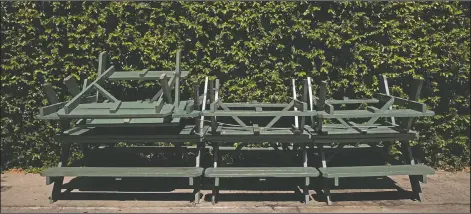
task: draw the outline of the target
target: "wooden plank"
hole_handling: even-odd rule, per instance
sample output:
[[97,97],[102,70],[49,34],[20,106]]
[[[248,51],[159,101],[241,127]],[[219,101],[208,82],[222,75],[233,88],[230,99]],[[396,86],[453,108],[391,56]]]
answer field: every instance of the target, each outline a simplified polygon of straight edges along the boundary
[[[243,111],[239,110],[217,110],[213,113],[207,110],[206,111],[202,111],[201,114],[205,116],[221,116],[242,117],[269,117],[296,116],[313,116],[317,115],[317,112],[308,112],[280,111],[267,111],[257,112],[254,110],[247,110]],[[367,115],[370,116],[371,113]],[[224,105],[220,105],[221,107]],[[325,111],[324,114],[325,116]],[[334,118],[336,117],[331,117]]]
[[394,104],[396,105],[400,105],[407,108],[424,113],[428,112],[427,111],[426,104],[420,103],[415,101],[404,99],[399,97],[395,97],[393,96],[380,93],[378,93],[373,96],[377,97],[380,100],[385,101],[389,99],[394,98]]
[[[203,103],[202,104],[201,110],[204,111],[206,108],[207,98],[208,84],[209,80],[208,77],[205,77],[204,89],[203,89],[204,91],[202,97],[203,95],[203,100],[199,103]],[[202,130],[204,126],[204,115],[202,114],[199,122],[200,122],[199,128],[201,128],[198,130],[201,136],[203,135],[203,130]]]
[[55,91],[50,83],[47,83],[43,85],[43,92],[45,93],[48,100],[50,104],[54,104],[59,103],[59,99]]
[[65,106],[68,103],[66,102],[60,102],[62,103],[57,103],[43,107],[40,107],[40,111],[39,115],[42,117],[55,113],[61,108]]
[[[146,75],[141,76],[143,72],[141,71],[117,71],[107,79],[115,81],[126,80],[147,80],[159,80],[161,75],[165,74],[168,76],[172,76],[176,74],[175,71],[147,71]],[[180,78],[185,78],[189,75],[189,71],[180,71]]]
[[[324,111],[327,91],[327,83],[326,81],[322,81],[320,85],[319,93],[319,97],[317,101],[316,102],[316,110],[319,111]],[[318,119],[317,124],[315,128],[317,132],[322,132],[323,120],[323,118],[322,117],[318,117]],[[329,108],[329,112],[327,112],[329,115],[330,110]]]
[[171,93],[170,89],[168,85],[166,74],[162,74],[160,78],[160,83],[162,87],[163,94],[166,99],[167,104],[168,103],[172,103],[173,102],[172,100]]
[[[296,80],[292,79],[292,88],[293,100],[296,100],[297,96],[296,92],[295,81]],[[295,122],[295,124],[294,122],[296,128],[300,128],[298,126],[299,123],[298,122],[299,119],[298,116],[295,116],[294,118]],[[295,104],[294,109],[294,111],[297,111],[297,107]]]
[[[390,95],[388,81],[387,82],[387,77],[383,75],[379,75],[380,81],[379,80],[380,88],[380,92],[387,95]],[[391,117],[391,123],[395,125],[396,124],[395,119],[394,117]],[[392,110],[392,107],[390,107],[389,110]]]
[[305,177],[319,177],[319,172],[313,167],[219,167],[215,168],[209,168],[205,170],[204,175],[206,177],[212,177],[210,178],[217,177],[221,178],[223,177],[227,178],[244,177]]
[[381,176],[404,175],[433,175],[435,172],[433,168],[423,165],[386,165],[384,166],[368,166],[346,167],[335,167],[321,168],[318,170],[322,173],[322,177],[328,178],[351,177],[366,177]]
[[334,114],[334,106],[332,104],[326,103],[324,106],[325,112],[329,114]]
[[155,112],[157,113],[161,112],[162,109],[165,103],[164,104],[163,99],[159,99],[155,105]]
[[327,105],[328,104],[334,105],[351,104],[372,104],[379,103],[379,101],[380,100],[372,98],[374,99],[353,99],[335,100],[332,99],[326,100]]
[[69,114],[79,103],[80,105],[81,97],[82,96],[92,92],[91,89],[96,86],[93,86],[97,83],[99,83],[103,81],[113,73],[115,69],[114,66],[112,66],[100,76],[85,89],[83,90],[76,96],[64,106],[64,108],[65,114]]
[[201,176],[203,172],[203,168],[191,167],[62,167],[58,168],[50,168],[45,170],[40,173],[41,176],[57,177],[61,176],[68,177],[78,177],[76,176],[85,177],[197,177]]
[[317,112],[318,117],[321,118],[366,118],[375,116],[382,117],[414,117],[431,116],[435,115],[433,111],[428,111],[424,113],[417,111],[409,109],[392,109],[394,110],[389,110],[382,112],[377,113],[373,113],[367,110],[338,110],[333,114],[332,115],[325,112]]
[[254,108],[258,107],[265,108],[283,108],[290,104],[288,103],[249,103],[224,103],[226,107],[231,108]]
[[69,92],[73,96],[77,96],[80,92],[81,91],[79,85],[77,83],[75,78],[71,75],[70,75],[63,80],[65,81],[63,81],[67,88]]
[[176,56],[176,60],[175,77],[175,97],[174,95],[175,102],[174,104],[177,109],[180,101],[180,79],[181,75],[180,66],[180,58],[181,50],[177,50]]
[[84,90],[88,85],[88,80],[89,79],[85,78],[82,86],[82,90]]
[[[103,72],[105,72],[107,68],[108,68],[110,64],[109,59],[109,57],[106,51],[100,53],[99,58],[98,70],[97,77],[99,77],[101,76]],[[99,100],[99,92],[96,92],[96,98],[95,102],[98,102]],[[87,88],[82,88],[82,90],[85,90]]]
[[[161,88],[150,100],[150,102],[154,102],[155,101],[161,97],[163,93],[163,91]],[[175,75],[171,75],[173,76],[170,76],[170,80],[168,82],[168,86],[170,90],[174,89],[174,87]],[[166,76],[167,78],[169,77],[167,76]]]
[[[309,106],[309,110],[312,111],[314,110],[314,107],[312,89],[311,77],[308,77],[307,80],[308,94]],[[312,115],[310,118],[311,126],[313,125],[315,121],[314,122],[314,118]]]

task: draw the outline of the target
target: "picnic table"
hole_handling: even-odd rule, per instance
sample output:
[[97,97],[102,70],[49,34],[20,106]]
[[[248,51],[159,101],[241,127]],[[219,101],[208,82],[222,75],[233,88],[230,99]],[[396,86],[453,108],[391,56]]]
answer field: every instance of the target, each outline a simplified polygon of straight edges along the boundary
[[[200,93],[200,85],[196,84],[191,99],[181,100],[180,82],[190,72],[180,70],[180,51],[176,51],[176,69],[172,71],[115,71],[115,67],[109,63],[109,57],[106,52],[100,53],[97,78],[91,83],[85,78],[81,87],[71,75],[63,80],[73,98],[68,101],[60,102],[51,84],[45,84],[43,88],[50,104],[40,108],[38,119],[60,121],[61,132],[54,139],[62,144],[62,151],[59,166],[43,170],[40,174],[46,178],[46,184],[54,184],[50,199],[52,203],[60,197],[64,176],[91,177],[180,177],[189,179],[189,185],[193,186],[194,204],[199,203],[202,178],[214,180],[211,200],[213,204],[217,202],[221,179],[242,178],[299,178],[304,180],[303,188],[304,202],[308,203],[310,199],[309,189],[311,185],[311,178],[320,177],[323,182],[323,191],[327,204],[331,205],[330,180],[338,187],[340,178],[355,177],[369,177],[399,175],[408,175],[416,198],[422,202],[421,182],[426,183],[426,176],[435,173],[431,167],[415,163],[409,141],[417,139],[418,133],[412,130],[414,118],[434,115],[433,111],[428,110],[426,105],[418,101],[423,81],[418,79],[411,85],[410,94],[408,99],[390,95],[387,78],[380,75],[380,92],[367,99],[328,99],[327,82],[321,82],[315,95],[311,78],[303,79],[300,97],[296,89],[295,80],[292,81],[293,90],[290,102],[270,103],[261,103],[254,101],[243,103],[228,103],[219,98],[220,85],[218,79],[205,78],[202,96]],[[177,150],[184,143],[192,143],[197,149],[196,166],[160,167],[98,167],[94,166],[74,167],[67,166],[71,144],[76,143],[80,144],[86,157],[91,145],[104,144],[112,145],[120,142],[131,143],[154,142],[163,142],[172,143]],[[220,148],[227,143],[239,143],[233,152],[237,153],[249,144],[269,143],[276,151],[281,144],[282,151],[298,151],[304,161],[288,166],[258,166],[254,163],[238,167],[220,165]],[[124,101],[118,99],[106,90],[103,82],[124,80],[158,81],[161,88],[153,97],[146,100]],[[328,166],[329,162],[351,144],[359,148],[382,148],[384,158],[390,165],[348,166]],[[400,164],[389,158],[387,152],[395,141],[401,142],[404,159]],[[213,166],[204,166],[201,159],[206,146],[212,147],[213,159]],[[319,155],[321,162],[318,167],[308,165],[309,155]],[[325,151],[326,147],[334,148],[335,152],[328,157]],[[312,154],[308,152],[308,148],[316,148],[317,152]],[[282,159],[284,153],[273,153]]]
[[[46,177],[46,184],[54,184],[50,199],[51,203],[60,197],[64,176],[91,177],[113,177],[117,178],[132,177],[178,177],[189,178],[189,185],[194,187],[194,203],[198,203],[200,195],[200,180],[204,170],[200,165],[201,154],[205,145],[200,135],[195,132],[195,125],[182,122],[182,118],[192,118],[193,109],[198,109],[193,100],[181,101],[179,87],[180,79],[187,76],[188,71],[180,71],[180,50],[176,53],[176,67],[174,71],[150,71],[146,69],[140,72],[130,71],[115,71],[114,66],[109,63],[109,57],[105,51],[99,55],[98,77],[91,83],[85,80],[81,89],[72,76],[67,77],[64,82],[73,97],[70,101],[60,102],[54,90],[50,84],[44,84],[44,90],[51,105],[40,108],[38,119],[60,120],[62,132],[56,136],[55,140],[62,143],[62,153],[59,166],[42,171],[41,175]],[[196,158],[196,166],[176,167],[124,167],[120,166],[112,167],[67,167],[71,144],[80,143],[86,156],[90,144],[115,144],[121,142],[130,143],[157,142],[171,142],[176,148],[187,141],[197,145],[198,151]],[[134,80],[159,81],[161,88],[152,98],[146,100],[126,101],[119,100],[100,85],[106,81]],[[71,123],[74,123],[74,127],[70,127]]]

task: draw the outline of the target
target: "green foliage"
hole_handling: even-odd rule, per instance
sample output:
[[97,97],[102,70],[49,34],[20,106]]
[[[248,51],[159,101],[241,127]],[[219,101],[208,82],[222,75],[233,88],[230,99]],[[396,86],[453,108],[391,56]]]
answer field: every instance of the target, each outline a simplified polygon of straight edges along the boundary
[[[61,100],[71,99],[62,80],[71,73],[81,82],[96,77],[98,54],[108,50],[112,63],[120,70],[143,69],[173,69],[176,48],[182,48],[182,68],[191,72],[184,87],[188,92],[190,83],[201,81],[207,75],[221,79],[221,98],[231,102],[254,100],[270,102],[286,101],[290,95],[290,78],[301,80],[308,76],[314,79],[314,89],[321,80],[329,79],[329,92],[332,97],[368,97],[378,90],[378,74],[384,74],[391,79],[392,94],[404,97],[412,77],[426,79],[421,100],[437,113],[436,117],[420,119],[416,128],[422,134],[414,147],[422,162],[443,168],[461,168],[469,164],[469,130],[470,16],[470,2],[202,2],[1,2],[1,48],[2,52],[1,91],[2,169],[17,167],[23,168],[48,166],[57,163],[60,146],[52,138],[59,128],[55,123],[33,119],[39,107],[48,104],[40,85],[47,81],[53,85]],[[122,99],[133,97],[137,88],[147,87],[149,98],[155,90],[153,82],[125,82],[107,86],[118,89]]]

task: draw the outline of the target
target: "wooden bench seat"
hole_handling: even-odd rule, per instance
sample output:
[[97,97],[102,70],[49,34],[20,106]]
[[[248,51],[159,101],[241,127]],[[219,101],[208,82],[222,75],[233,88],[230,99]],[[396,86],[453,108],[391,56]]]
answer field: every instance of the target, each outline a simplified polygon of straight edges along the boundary
[[118,178],[127,177],[196,177],[201,176],[203,172],[203,168],[195,167],[57,167],[55,168],[49,168],[41,172],[40,175],[44,177],[120,177]]
[[312,167],[220,167],[216,168],[209,168],[205,170],[204,175],[205,177],[216,178],[229,178],[252,177],[318,177],[319,175],[318,170]]
[[352,177],[369,177],[380,176],[403,175],[433,175],[435,172],[433,168],[424,165],[418,164],[420,165],[396,165],[374,166],[368,166],[346,167],[338,167],[318,168],[322,175],[322,177],[329,178]]

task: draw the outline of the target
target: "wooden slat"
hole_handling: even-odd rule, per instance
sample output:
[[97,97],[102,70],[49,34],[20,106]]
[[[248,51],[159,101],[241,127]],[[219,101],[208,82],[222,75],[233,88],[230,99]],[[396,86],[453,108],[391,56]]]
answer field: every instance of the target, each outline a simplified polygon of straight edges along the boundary
[[353,99],[335,100],[332,99],[326,100],[327,105],[328,104],[336,105],[345,104],[364,104],[362,103],[368,104],[372,104],[379,103],[379,101],[380,100],[372,98],[374,99]]
[[205,116],[227,116],[236,117],[234,116],[241,117],[269,117],[296,116],[314,116],[318,114],[315,112],[305,112],[283,111],[267,111],[257,112],[254,110],[244,110],[246,111],[238,110],[218,110],[213,113],[209,111],[202,111],[202,115]]
[[328,178],[351,177],[362,177],[381,176],[404,175],[433,175],[435,172],[433,168],[423,165],[386,165],[384,166],[368,166],[346,167],[335,167],[321,168],[318,170],[322,173],[322,177]]
[[80,92],[81,91],[79,85],[77,83],[75,78],[71,75],[70,75],[64,79],[64,83],[66,86],[69,92],[73,96],[77,96]]
[[316,168],[310,167],[218,167],[216,168],[209,168],[205,170],[204,175],[206,177],[224,177],[228,178],[241,177],[302,177],[318,177],[319,173]]
[[414,117],[431,116],[435,115],[433,111],[428,111],[424,113],[417,111],[409,109],[394,109],[392,110],[388,110],[377,113],[373,113],[367,110],[337,110],[334,115],[333,113],[332,115],[325,112],[317,112],[319,118],[366,118],[375,116],[382,117]]
[[171,92],[171,91],[168,85],[166,74],[162,74],[160,77],[160,81],[162,88],[163,94],[166,99],[166,102],[170,104],[170,103],[174,102],[172,101]]
[[[142,75],[142,71],[117,71],[107,79],[115,81],[116,80],[159,80],[162,74],[166,74],[167,76],[171,76],[175,75],[175,71],[148,71],[144,76],[140,76],[141,73]],[[186,78],[189,73],[189,71],[181,71],[181,78]]]
[[177,50],[176,56],[176,60],[175,77],[175,97],[174,95],[175,102],[174,104],[177,109],[180,101],[180,79],[181,75],[180,64],[180,60],[181,50]]
[[424,113],[428,112],[427,111],[426,104],[420,103],[415,101],[404,99],[399,97],[395,97],[393,96],[380,93],[378,93],[373,96],[377,97],[380,100],[387,100],[391,98],[393,98],[395,99],[394,104],[396,105],[400,105],[404,107],[406,107],[410,109]]
[[290,104],[288,103],[250,103],[223,103],[229,108],[254,108],[258,107],[265,108],[283,108]]
[[[99,58],[98,70],[97,77],[99,77],[101,76],[103,72],[105,72],[109,65],[110,65],[109,58],[109,57],[106,51],[100,53]],[[96,92],[96,98],[95,102],[98,102],[99,100],[99,92]],[[87,88],[82,88],[82,90],[85,90]]]
[[43,177],[47,176],[52,177],[66,176],[67,177],[196,177],[201,176],[203,172],[203,168],[191,167],[61,167],[57,168],[50,168],[45,170],[40,173]]
[[43,90],[46,95],[47,98],[50,104],[54,104],[59,103],[59,99],[55,91],[50,83],[47,83],[43,85]]

